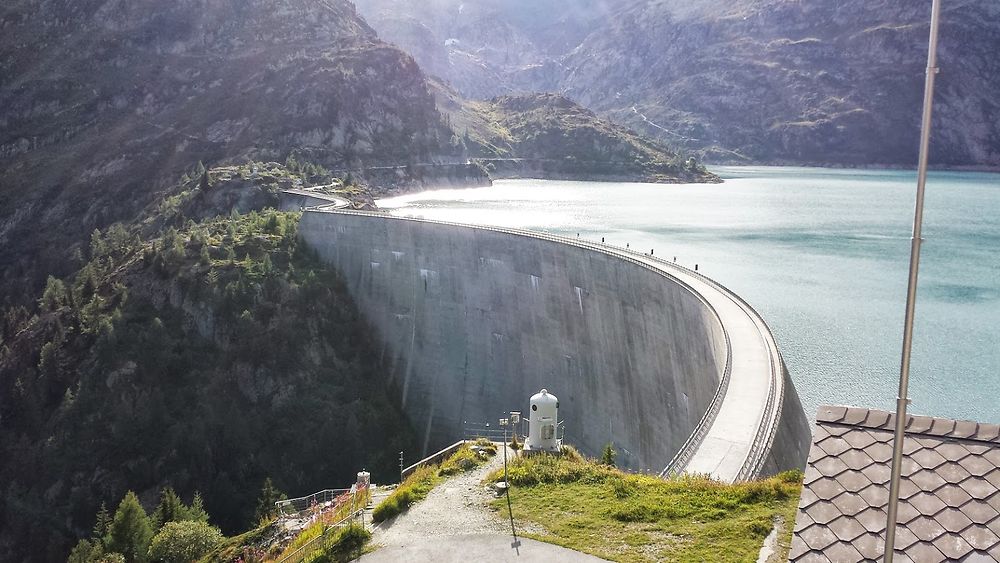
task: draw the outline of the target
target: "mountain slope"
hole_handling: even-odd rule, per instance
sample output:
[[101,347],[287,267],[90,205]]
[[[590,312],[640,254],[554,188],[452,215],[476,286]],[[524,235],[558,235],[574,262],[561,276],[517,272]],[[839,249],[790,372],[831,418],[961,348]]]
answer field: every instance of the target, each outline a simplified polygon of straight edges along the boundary
[[[539,0],[531,6],[487,0],[437,0],[419,8],[403,0],[358,0],[359,8],[384,38],[401,45],[464,95],[485,99],[501,94],[534,91],[557,91],[603,115],[671,145],[694,151],[714,161],[854,165],[911,165],[915,163],[929,16],[929,2],[788,0],[634,0],[620,2]],[[932,162],[938,165],[1000,167],[1000,58],[1000,5],[992,0],[966,0],[945,5],[942,20]]]
[[208,192],[189,179],[144,213],[142,225],[116,225],[91,237],[86,264],[64,282],[51,277],[36,307],[8,309],[0,324],[0,561],[63,560],[77,538],[87,536],[101,501],[112,506],[129,489],[151,507],[162,486],[171,486],[187,498],[200,490],[214,523],[230,533],[251,527],[256,496],[266,476],[294,495],[350,483],[359,469],[368,468],[378,480],[393,476],[399,450],[414,451],[415,437],[396,403],[377,340],[353,304],[341,279],[298,242],[297,215],[269,210],[227,214],[229,201],[254,210],[277,202],[277,185],[270,171],[249,181],[250,173],[215,172]]
[[421,71],[409,56],[379,40],[346,0],[235,1],[13,0],[0,8],[0,262],[4,265],[0,288],[37,287],[47,272],[67,273],[65,249],[94,229],[133,216],[191,164],[254,157],[282,159],[294,149],[329,167],[403,162],[412,157],[426,162],[442,154],[441,140],[452,136],[436,110]]
[[[669,139],[683,147],[734,151],[754,161],[779,162],[911,165],[915,164],[930,4],[875,1],[828,2],[775,0],[728,3],[648,1],[616,15],[605,28],[594,33],[562,61],[566,69],[561,85],[569,95],[622,121]],[[1000,5],[988,0],[975,0],[949,6],[943,14],[939,77],[932,161],[949,165],[1000,165],[1000,60],[991,54],[1000,50]]]
[[439,90],[439,104],[457,130],[465,131],[464,138],[480,153],[471,155],[486,165],[494,176],[563,179],[586,179],[604,181],[635,181],[668,183],[687,182],[717,182],[722,181],[694,160],[598,116],[591,111],[558,94],[534,94],[500,97],[484,102],[468,102],[444,95],[447,90]]

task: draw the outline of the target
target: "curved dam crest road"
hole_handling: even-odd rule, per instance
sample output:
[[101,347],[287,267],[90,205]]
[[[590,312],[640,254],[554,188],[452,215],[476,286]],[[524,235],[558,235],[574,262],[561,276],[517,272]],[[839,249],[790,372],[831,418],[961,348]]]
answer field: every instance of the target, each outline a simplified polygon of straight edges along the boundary
[[393,380],[408,416],[424,436],[424,451],[462,436],[465,421],[491,421],[507,410],[517,410],[529,395],[546,386],[560,396],[568,441],[594,456],[606,442],[613,441],[626,468],[659,473],[696,472],[731,483],[804,466],[810,439],[809,426],[772,335],[762,318],[741,298],[707,277],[660,259],[607,245],[528,231],[395,217],[383,213],[343,211],[328,203],[304,210],[299,234],[324,260],[339,269],[362,311],[382,337],[393,364]]

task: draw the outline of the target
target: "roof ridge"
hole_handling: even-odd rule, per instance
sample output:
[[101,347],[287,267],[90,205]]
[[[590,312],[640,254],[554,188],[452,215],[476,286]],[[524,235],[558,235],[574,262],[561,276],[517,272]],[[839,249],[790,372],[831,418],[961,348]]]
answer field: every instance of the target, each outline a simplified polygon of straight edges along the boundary
[[[907,414],[906,435],[919,435],[975,441],[1000,445],[1000,425],[963,420]],[[886,411],[841,405],[821,405],[817,411],[816,424],[834,424],[867,428],[871,429],[893,431],[895,424],[895,414]]]

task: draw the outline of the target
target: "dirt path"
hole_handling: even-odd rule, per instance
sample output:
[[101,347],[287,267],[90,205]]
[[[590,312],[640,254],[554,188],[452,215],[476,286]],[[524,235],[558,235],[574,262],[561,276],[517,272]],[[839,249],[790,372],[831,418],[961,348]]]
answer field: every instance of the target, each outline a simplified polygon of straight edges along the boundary
[[372,542],[387,547],[406,546],[431,537],[492,534],[499,535],[509,533],[509,524],[485,506],[494,496],[481,482],[487,474],[503,466],[503,454],[501,450],[488,462],[475,470],[452,477],[435,488],[422,500],[394,519],[378,525],[374,532]]

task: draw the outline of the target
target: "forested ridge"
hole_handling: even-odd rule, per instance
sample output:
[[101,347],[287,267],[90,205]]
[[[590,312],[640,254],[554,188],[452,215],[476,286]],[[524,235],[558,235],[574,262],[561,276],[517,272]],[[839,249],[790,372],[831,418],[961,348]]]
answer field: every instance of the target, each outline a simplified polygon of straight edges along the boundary
[[[187,498],[199,491],[213,523],[229,534],[255,525],[255,504],[262,482],[270,475],[281,490],[304,493],[349,483],[363,466],[377,477],[393,470],[397,451],[412,450],[413,434],[391,396],[379,347],[336,273],[322,264],[296,237],[299,215],[262,207],[275,197],[275,177],[208,182],[213,174],[204,172],[182,182],[136,222],[95,232],[75,274],[63,279],[51,277],[35,305],[4,310],[0,339],[0,560],[61,560],[78,539],[88,536],[101,503],[114,507],[129,489],[151,510],[165,485]],[[233,201],[256,208],[244,212],[211,206]]]

